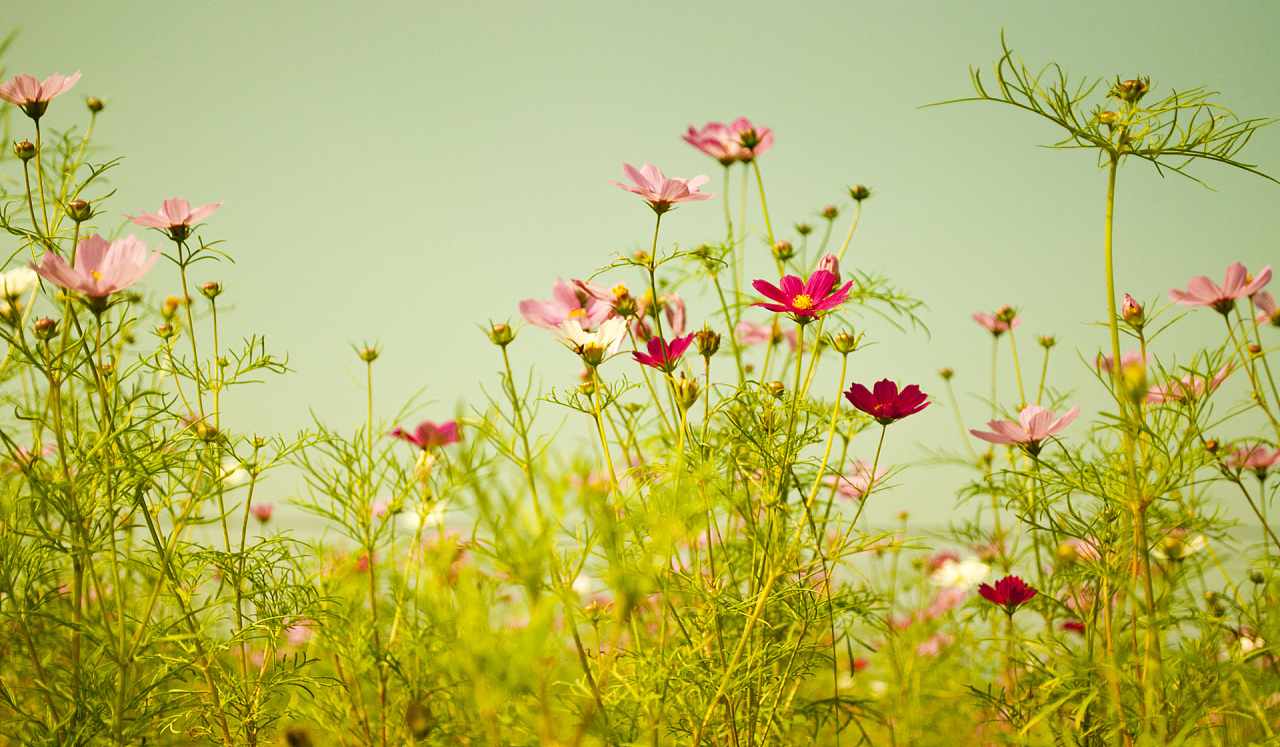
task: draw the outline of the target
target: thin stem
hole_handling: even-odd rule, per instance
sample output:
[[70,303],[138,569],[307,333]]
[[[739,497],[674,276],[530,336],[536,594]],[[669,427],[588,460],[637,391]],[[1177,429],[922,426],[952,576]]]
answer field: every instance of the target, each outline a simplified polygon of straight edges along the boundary
[[758,163],[758,159],[753,158],[751,163],[755,173],[757,185],[760,195],[763,215],[765,222],[769,245],[771,250],[775,242],[773,230],[772,231],[762,179]]
[[[842,245],[837,255],[837,260],[842,260],[845,253],[850,244],[859,220],[861,209],[861,201],[856,201],[854,216]],[[823,246],[825,247],[826,242],[824,238]],[[830,230],[830,223],[828,230]]]

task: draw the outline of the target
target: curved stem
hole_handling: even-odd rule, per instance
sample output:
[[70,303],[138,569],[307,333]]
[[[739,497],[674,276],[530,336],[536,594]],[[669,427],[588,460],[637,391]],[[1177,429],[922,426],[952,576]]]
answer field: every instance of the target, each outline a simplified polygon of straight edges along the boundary
[[[861,200],[856,203],[854,216],[845,238],[837,255],[837,260],[843,260],[843,257],[850,243],[856,229],[860,215],[861,209]],[[826,242],[824,239],[823,246],[825,247]]]

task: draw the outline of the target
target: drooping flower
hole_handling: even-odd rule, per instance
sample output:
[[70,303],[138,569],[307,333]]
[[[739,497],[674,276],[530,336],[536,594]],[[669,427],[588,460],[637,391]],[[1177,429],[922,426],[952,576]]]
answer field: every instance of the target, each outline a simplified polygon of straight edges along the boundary
[[1274,326],[1280,326],[1280,312],[1272,295],[1266,291],[1260,291],[1253,296],[1253,301],[1258,310],[1255,321],[1259,324],[1269,323]]
[[647,353],[633,350],[632,354],[637,362],[657,369],[667,373],[673,371],[679,360],[688,349],[693,339],[693,333],[664,342],[658,338],[650,339],[647,344]]
[[171,198],[163,201],[162,206],[157,214],[142,213],[136,216],[126,215],[136,225],[160,229],[166,231],[175,242],[183,242],[189,237],[194,226],[221,206],[225,201],[205,205],[193,210],[187,200],[182,198]]
[[130,286],[148,272],[160,255],[160,248],[148,254],[148,247],[134,235],[109,242],[96,233],[80,242],[76,249],[74,268],[58,255],[46,251],[38,266],[31,264],[32,269],[41,276],[64,289],[76,291],[92,299],[103,299]]
[[827,475],[822,478],[822,483],[829,486],[834,486],[837,494],[847,499],[854,500],[861,500],[875,487],[879,485],[880,481],[889,471],[885,468],[877,468],[873,479],[871,473],[872,464],[856,459],[844,475]]
[[1264,479],[1269,469],[1280,462],[1280,449],[1270,451],[1262,443],[1246,447],[1239,447],[1224,459],[1224,463],[1227,467],[1238,470],[1248,469],[1256,473],[1259,479]]
[[19,107],[31,118],[38,121],[46,111],[49,101],[70,89],[80,79],[80,72],[68,77],[56,73],[48,77],[42,83],[30,75],[20,74],[11,81],[0,84],[0,98]]
[[626,321],[619,317],[613,317],[603,322],[595,332],[588,332],[574,321],[566,321],[550,330],[563,343],[581,357],[588,366],[595,367],[610,357],[616,355],[627,332]]
[[1189,373],[1176,380],[1170,380],[1165,384],[1150,388],[1146,397],[1147,402],[1156,404],[1174,402],[1182,402],[1196,399],[1216,390],[1234,369],[1233,363],[1228,363],[1219,370],[1212,378],[1207,380],[1203,377],[1193,373]]
[[1245,266],[1239,262],[1234,262],[1228,267],[1221,287],[1205,276],[1194,276],[1185,290],[1172,289],[1169,293],[1170,299],[1179,304],[1189,306],[1208,306],[1225,315],[1233,309],[1237,300],[1258,293],[1270,280],[1272,275],[1271,266],[1267,265],[1256,277],[1251,278]]
[[625,190],[642,196],[656,213],[660,215],[670,210],[675,203],[713,199],[714,194],[698,192],[698,187],[709,181],[709,177],[703,174],[690,179],[676,177],[666,178],[659,169],[647,162],[640,170],[624,162],[623,169],[625,174],[635,186],[630,186],[611,179],[611,183]]
[[860,384],[853,383],[845,396],[852,406],[876,419],[883,426],[921,411],[931,403],[917,385],[908,385],[899,392],[898,385],[894,382],[884,379],[874,384],[873,391]]
[[7,300],[11,300],[34,289],[38,283],[38,274],[28,266],[19,266],[0,274],[0,296]]
[[1039,453],[1043,441],[1049,437],[1058,433],[1078,416],[1081,409],[1077,406],[1072,408],[1063,415],[1055,419],[1053,411],[1038,405],[1029,404],[1019,414],[1019,419],[1017,423],[1007,420],[990,420],[987,425],[995,432],[987,432],[971,429],[970,433],[978,438],[991,443],[1007,445],[1016,445],[1024,449],[1033,456]]
[[960,588],[967,591],[975,585],[983,581],[991,568],[976,557],[969,557],[962,560],[957,560],[953,558],[944,559],[938,567],[930,575],[929,579],[932,584],[938,586]]
[[996,582],[994,586],[983,583],[978,588],[979,594],[985,599],[1004,608],[1006,614],[1011,615],[1016,611],[1018,607],[1035,597],[1039,591],[1016,576],[1008,576]]
[[557,276],[552,289],[552,300],[548,301],[532,299],[523,300],[519,304],[519,310],[523,318],[531,324],[548,329],[555,328],[567,320],[573,320],[581,327],[587,329],[593,328],[608,318],[612,310],[609,304],[594,296],[591,292],[595,287],[588,289],[585,283],[581,289],[575,285],[580,281],[566,282]]
[[974,320],[997,337],[1010,330],[1020,325],[1021,321],[1020,317],[1015,315],[1010,307],[1005,306],[996,312],[995,316],[983,313],[976,313],[972,315]]
[[758,302],[751,304],[779,313],[785,313],[798,323],[805,324],[821,316],[825,312],[837,307],[849,299],[853,282],[846,283],[843,287],[836,289],[836,276],[825,270],[815,270],[805,282],[795,275],[784,276],[777,287],[764,280],[754,280],[753,287],[759,292],[776,303]]
[[400,427],[393,428],[387,435],[410,443],[424,451],[449,444],[458,442],[462,440],[457,421],[452,420],[439,424],[428,421],[423,421],[411,432],[406,431]]

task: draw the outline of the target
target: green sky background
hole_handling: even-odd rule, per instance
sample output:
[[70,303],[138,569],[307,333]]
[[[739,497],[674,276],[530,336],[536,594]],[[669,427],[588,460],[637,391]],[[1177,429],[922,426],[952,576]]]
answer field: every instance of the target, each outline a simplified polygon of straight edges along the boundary
[[[520,298],[547,298],[555,276],[584,277],[651,239],[652,214],[639,199],[609,185],[627,163],[652,162],[671,175],[709,174],[720,193],[720,166],[679,140],[687,125],[744,116],[776,129],[776,146],[761,161],[774,226],[781,237],[828,202],[850,207],[844,187],[860,182],[874,187],[847,261],[863,270],[884,272],[929,305],[922,315],[932,334],[898,332],[870,316],[864,326],[879,344],[854,358],[853,380],[898,379],[943,394],[937,368],[953,366],[968,426],[984,421],[990,338],[969,315],[1010,303],[1023,311],[1019,339],[1027,370],[1039,366],[1038,333],[1059,335],[1049,379],[1096,411],[1103,401],[1083,362],[1107,342],[1103,329],[1086,323],[1105,316],[1101,247],[1105,176],[1089,153],[1038,148],[1059,138],[1052,125],[1010,108],[984,104],[919,107],[970,94],[968,66],[986,67],[1000,51],[1000,33],[1033,66],[1056,60],[1077,77],[1152,76],[1159,93],[1206,84],[1242,117],[1280,117],[1280,4],[1270,2],[874,3],[566,2],[75,2],[8,0],[5,21],[22,29],[6,61],[10,73],[84,72],[79,85],[53,105],[44,122],[55,129],[87,123],[84,96],[106,100],[96,134],[106,156],[126,156],[110,180],[118,192],[100,230],[117,231],[113,216],[181,195],[196,204],[226,200],[201,233],[223,241],[238,264],[197,269],[196,281],[221,280],[236,311],[226,322],[232,334],[266,333],[271,349],[288,355],[294,373],[229,397],[230,428],[242,432],[293,432],[320,418],[343,428],[361,421],[363,396],[352,342],[381,341],[374,401],[385,416],[426,386],[424,418],[444,419],[496,389],[499,357],[475,323],[516,317]],[[1135,162],[1121,172],[1117,210],[1117,276],[1120,289],[1159,306],[1194,273],[1219,278],[1231,260],[1256,269],[1278,257],[1280,187],[1256,176],[1211,165],[1194,169],[1214,190]],[[910,471],[867,512],[878,523],[905,507],[934,522],[946,519],[961,473],[936,468]],[[959,449],[959,436],[944,402],[891,429],[888,453],[897,464],[925,461],[929,449]],[[570,385],[578,366],[544,331],[527,327],[511,349],[518,366],[537,365],[545,387]],[[723,233],[719,200],[682,207],[664,219],[662,244],[692,246]],[[1218,316],[1201,310],[1154,348],[1168,362],[1222,335]],[[1280,125],[1257,134],[1242,158],[1280,174]],[[179,292],[167,267],[145,281],[160,296]],[[759,235],[749,244],[758,277],[773,271]],[[690,318],[697,325],[713,311],[708,301],[693,301]],[[1227,437],[1257,435],[1242,424]],[[871,433],[853,451],[875,449]],[[544,407],[550,428],[561,416]]]

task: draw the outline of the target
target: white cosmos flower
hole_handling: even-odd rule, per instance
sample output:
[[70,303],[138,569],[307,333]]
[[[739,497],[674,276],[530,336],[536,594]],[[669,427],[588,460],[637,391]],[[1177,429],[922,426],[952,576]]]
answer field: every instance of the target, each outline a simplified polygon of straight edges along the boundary
[[34,289],[38,282],[38,275],[30,267],[20,266],[0,274],[0,296],[11,298],[21,295]]
[[989,566],[974,557],[970,557],[960,561],[949,559],[943,562],[930,576],[930,582],[936,586],[945,587],[956,587],[967,591],[975,585],[983,581],[989,572]]
[[249,481],[250,475],[241,462],[233,458],[228,458],[223,460],[221,467],[221,480],[227,485],[232,487],[242,485]]
[[570,319],[551,329],[552,333],[569,348],[581,355],[591,347],[601,352],[600,361],[617,354],[627,331],[626,321],[618,316],[604,321],[593,333],[583,329],[576,319]]

